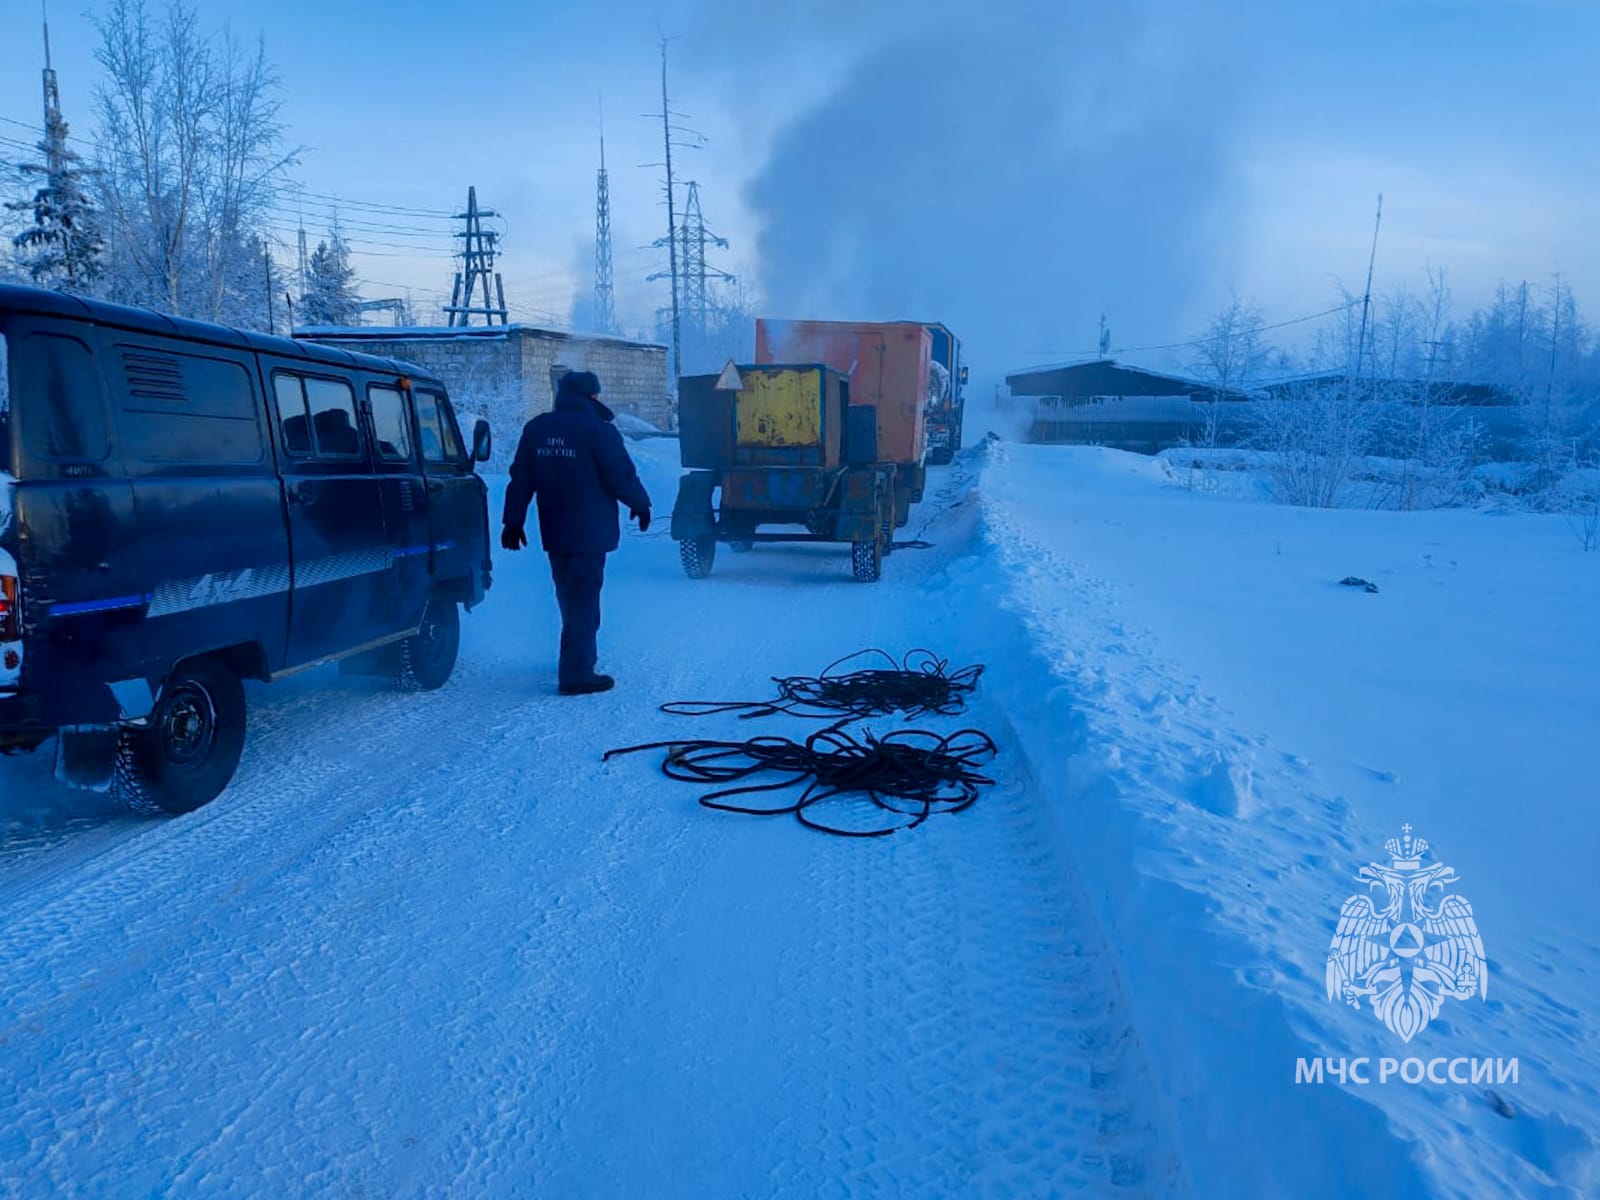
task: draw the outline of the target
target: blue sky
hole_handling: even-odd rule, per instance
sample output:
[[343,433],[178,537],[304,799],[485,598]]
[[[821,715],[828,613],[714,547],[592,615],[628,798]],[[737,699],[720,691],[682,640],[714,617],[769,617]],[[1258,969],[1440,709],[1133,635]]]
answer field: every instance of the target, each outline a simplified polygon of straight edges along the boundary
[[[785,315],[940,316],[975,330],[982,349],[1007,364],[1090,345],[1103,310],[1121,346],[1186,337],[1232,286],[1281,320],[1328,306],[1334,278],[1360,286],[1377,192],[1386,194],[1378,284],[1419,283],[1428,261],[1447,268],[1460,308],[1479,301],[1502,276],[1547,283],[1558,269],[1584,302],[1600,284],[1600,247],[1591,230],[1600,173],[1592,147],[1600,96],[1589,81],[1600,44],[1600,5],[1577,0],[1341,0],[1324,3],[959,3],[949,0],[748,4],[733,0],[509,5],[477,10],[417,1],[206,0],[206,22],[263,38],[282,75],[289,140],[306,147],[294,176],[308,191],[445,213],[460,207],[468,183],[504,217],[506,290],[526,320],[562,315],[590,269],[598,116],[603,91],[622,314],[640,329],[665,291],[642,280],[657,265],[658,199],[659,127],[641,116],[658,105],[658,35],[671,34],[674,102],[709,142],[680,158],[682,177],[699,179],[709,224],[734,244],[721,260]],[[449,288],[449,223],[419,216],[392,222],[415,232],[368,230],[358,264],[371,297],[407,288],[420,300]],[[38,122],[39,15],[35,0],[0,4],[0,118]],[[66,113],[80,137],[92,132],[93,30],[80,5],[57,4],[50,23]],[[330,207],[284,198],[276,224],[321,231]],[[22,126],[0,122],[0,135],[28,137]]]

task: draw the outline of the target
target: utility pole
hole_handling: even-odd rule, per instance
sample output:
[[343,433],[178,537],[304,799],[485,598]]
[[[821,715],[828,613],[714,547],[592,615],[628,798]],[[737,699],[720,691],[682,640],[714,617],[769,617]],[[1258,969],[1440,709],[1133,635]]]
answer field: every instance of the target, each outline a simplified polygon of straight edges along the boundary
[[1552,405],[1553,384],[1556,362],[1560,323],[1561,291],[1561,278],[1559,272],[1555,275],[1555,294],[1553,303],[1551,344],[1546,386],[1545,411],[1545,423],[1548,430]]
[[[469,327],[473,315],[484,315],[486,325],[509,324],[501,275],[493,269],[499,234],[482,228],[482,218],[499,216],[495,211],[478,209],[475,186],[469,188],[467,211],[455,217],[465,222],[464,229],[453,236],[463,239],[463,270],[455,274],[451,305],[445,307],[449,327]],[[482,305],[474,305],[473,296],[480,283],[483,297]],[[490,291],[491,277],[494,285],[494,296]]]
[[1382,209],[1382,193],[1378,197],[1373,239],[1365,290],[1363,297],[1362,319],[1359,334],[1355,378],[1359,380],[1363,366],[1365,343],[1369,320],[1371,291]]
[[262,247],[263,251],[264,274],[266,289],[268,324],[268,332],[275,335],[274,288],[270,250],[263,241]]
[[47,135],[45,141],[46,165],[49,176],[53,179],[59,176],[64,167],[64,140],[55,135],[62,121],[57,79],[51,59],[46,0],[41,0],[45,62],[42,75],[44,116]]
[[608,174],[605,162],[605,150],[602,108],[600,136],[600,163],[597,176],[595,260],[595,291],[596,317],[600,333],[615,333],[616,325],[614,301]]
[[679,305],[679,285],[674,185],[672,159],[673,139],[667,85],[667,40],[663,37],[661,45],[662,116],[665,154],[666,189],[668,215],[667,239],[669,250],[673,363],[673,382],[681,376],[681,325]]

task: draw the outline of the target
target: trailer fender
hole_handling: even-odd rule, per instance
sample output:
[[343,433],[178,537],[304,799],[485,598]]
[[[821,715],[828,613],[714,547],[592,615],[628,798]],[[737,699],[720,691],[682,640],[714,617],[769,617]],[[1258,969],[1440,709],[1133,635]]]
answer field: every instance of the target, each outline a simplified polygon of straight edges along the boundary
[[869,541],[881,536],[883,498],[891,487],[890,474],[880,469],[859,469],[846,472],[840,485],[838,515],[835,522],[834,537],[842,541]]
[[713,535],[715,531],[715,516],[712,503],[713,493],[718,484],[718,474],[712,471],[697,471],[682,475],[672,514],[670,532],[675,541],[691,541]]

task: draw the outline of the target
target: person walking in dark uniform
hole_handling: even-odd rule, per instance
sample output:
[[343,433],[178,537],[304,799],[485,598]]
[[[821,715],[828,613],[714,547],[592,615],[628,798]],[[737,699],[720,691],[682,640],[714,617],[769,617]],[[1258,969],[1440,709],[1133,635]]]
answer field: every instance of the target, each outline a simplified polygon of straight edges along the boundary
[[553,409],[526,423],[512,464],[504,508],[501,545],[510,552],[528,545],[524,527],[529,503],[537,498],[540,539],[549,560],[562,620],[558,680],[561,695],[578,695],[607,691],[615,685],[611,676],[596,673],[600,602],[606,555],[620,546],[619,503],[625,505],[643,533],[650,527],[650,501],[614,422],[614,413],[599,401],[600,385],[594,373],[570,371],[560,379]]

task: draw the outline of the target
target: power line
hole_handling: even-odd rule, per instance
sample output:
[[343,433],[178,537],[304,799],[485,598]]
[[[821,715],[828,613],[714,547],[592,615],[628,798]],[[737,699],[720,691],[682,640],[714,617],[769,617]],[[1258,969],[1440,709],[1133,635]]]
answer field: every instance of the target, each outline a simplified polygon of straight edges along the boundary
[[[1257,331],[1263,333],[1324,318],[1348,310],[1361,304],[1360,298],[1322,311],[1262,326]],[[1184,341],[1162,344],[1115,348],[1118,354],[1127,354],[1190,348],[1205,344],[1206,338],[1200,337]],[[1092,349],[1038,351],[1028,352],[1033,357],[1099,356],[1100,350]]]

